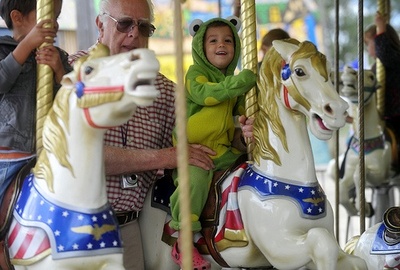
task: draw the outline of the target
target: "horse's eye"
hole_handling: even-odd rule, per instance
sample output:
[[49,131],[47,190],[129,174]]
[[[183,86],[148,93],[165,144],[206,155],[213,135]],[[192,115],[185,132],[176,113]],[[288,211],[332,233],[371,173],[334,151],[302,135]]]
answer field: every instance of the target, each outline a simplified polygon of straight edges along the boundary
[[84,70],[85,75],[89,75],[93,70],[94,68],[90,66],[86,66]]
[[302,68],[295,68],[295,72],[297,76],[301,77],[306,75],[303,70]]

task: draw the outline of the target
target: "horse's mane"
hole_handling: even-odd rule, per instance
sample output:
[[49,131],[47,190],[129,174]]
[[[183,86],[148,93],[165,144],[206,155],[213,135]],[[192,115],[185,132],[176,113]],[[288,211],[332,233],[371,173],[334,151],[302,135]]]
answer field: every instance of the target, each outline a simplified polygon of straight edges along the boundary
[[[257,101],[259,110],[256,114],[253,130],[254,134],[254,146],[252,154],[255,161],[258,165],[261,159],[273,160],[277,165],[281,165],[280,157],[277,152],[270,143],[269,138],[269,128],[277,135],[286,151],[288,151],[288,147],[286,138],[286,134],[279,115],[279,111],[276,98],[280,98],[280,90],[282,86],[281,79],[281,71],[284,60],[273,46],[265,56],[260,69],[259,77],[257,83],[258,92]],[[293,70],[293,63],[302,58],[310,58],[312,66],[327,80],[328,78],[328,72],[326,68],[326,59],[324,55],[320,53],[312,43],[307,41],[301,43],[294,39],[287,39],[283,41],[293,44],[298,45],[299,49],[292,54],[288,63],[291,70]],[[309,107],[308,101],[300,95],[295,87],[291,87],[288,91],[296,101],[302,103],[305,107]]]
[[36,165],[33,169],[34,176],[47,180],[49,191],[53,191],[53,175],[48,156],[49,153],[54,154],[57,159],[60,163],[62,165],[69,169],[73,173],[73,169],[67,158],[68,154],[68,148],[65,131],[69,132],[69,97],[72,91],[69,89],[61,87],[57,94],[52,107],[48,113],[47,117],[44,124],[42,137],[43,143],[43,149],[40,153]]
[[[35,176],[46,180],[49,190],[54,192],[53,185],[54,178],[49,159],[49,154],[53,154],[59,163],[70,171],[74,175],[73,167],[71,165],[68,159],[68,147],[67,135],[69,132],[69,117],[70,95],[75,93],[76,89],[71,87],[66,87],[62,86],[57,94],[52,107],[49,111],[43,127],[42,139],[43,143],[43,149],[40,153],[36,164],[33,170]],[[81,98],[77,100],[77,106],[81,108],[88,108],[109,102],[120,100],[123,96],[123,92],[105,92],[81,96]],[[88,60],[109,55],[109,49],[100,43],[90,51],[88,57],[82,57],[74,68],[74,72],[77,78],[78,77],[79,71],[84,62]]]

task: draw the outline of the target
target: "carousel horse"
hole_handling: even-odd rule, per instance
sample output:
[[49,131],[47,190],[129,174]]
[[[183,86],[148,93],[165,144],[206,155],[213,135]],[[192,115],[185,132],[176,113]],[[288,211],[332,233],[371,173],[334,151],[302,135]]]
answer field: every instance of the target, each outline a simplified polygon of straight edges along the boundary
[[369,270],[400,270],[400,207],[390,207],[384,212],[383,221],[376,224],[369,228],[360,236],[355,236],[348,241],[345,246],[345,251],[364,259],[367,264]]
[[[374,73],[370,70],[364,70],[364,117],[365,121],[364,128],[365,177],[367,186],[372,188],[373,192],[373,198],[372,203],[366,203],[365,207],[366,211],[366,216],[371,217],[371,224],[374,224],[382,220],[383,212],[388,208],[389,200],[387,193],[391,176],[391,168],[393,152],[391,141],[387,139],[376,104],[376,91],[379,87]],[[357,71],[347,66],[345,66],[340,78],[343,85],[340,90],[340,94],[348,101],[350,108],[350,115],[353,119],[352,129],[353,133],[348,142],[347,151],[340,155],[339,159],[340,169],[340,183],[339,187],[340,199],[340,204],[346,209],[349,216],[358,215],[360,204],[357,194],[360,192],[360,167],[359,152],[360,146],[358,106]],[[336,163],[333,159],[329,164],[327,170],[327,175],[336,180]]]
[[[217,185],[211,187],[210,196],[218,209],[209,216],[215,217],[202,220],[203,232],[195,244],[204,257],[210,261],[213,269],[230,268],[258,268],[297,269],[303,267],[328,270],[341,269],[366,269],[365,262],[360,258],[346,254],[339,246],[333,234],[333,211],[317,179],[307,126],[318,139],[325,140],[331,138],[333,132],[345,125],[348,105],[336,92],[330,79],[330,66],[324,55],[319,52],[311,42],[300,42],[294,39],[274,41],[262,64],[258,82],[257,111],[254,124],[254,144],[252,152],[255,162],[238,162],[222,178],[217,180]],[[160,239],[170,240],[177,234],[168,225],[167,213],[150,206],[157,198],[150,196],[146,200],[144,209],[139,220],[143,239],[146,269],[159,270],[180,269],[171,259],[171,247]],[[212,226],[211,240],[205,236]],[[203,212],[211,210],[210,206],[206,205]],[[159,189],[156,182],[154,191]]]
[[12,220],[6,239],[10,261],[16,269],[103,269],[114,270],[123,269],[122,246],[118,224],[114,213],[107,199],[103,147],[104,134],[109,128],[121,125],[130,118],[138,106],[149,106],[158,95],[154,84],[160,64],[151,50],[139,49],[117,55],[97,58],[108,54],[108,48],[100,44],[91,53],[86,61],[79,61],[75,66],[75,71],[64,76],[61,87],[46,118],[43,129],[43,147],[37,159],[36,165],[24,180],[14,207]]

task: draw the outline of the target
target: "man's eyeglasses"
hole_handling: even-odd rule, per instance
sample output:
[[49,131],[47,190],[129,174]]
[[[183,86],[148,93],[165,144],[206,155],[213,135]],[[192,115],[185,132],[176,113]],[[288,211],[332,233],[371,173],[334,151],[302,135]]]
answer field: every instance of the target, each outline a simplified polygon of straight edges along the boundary
[[116,25],[116,28],[119,32],[126,33],[130,32],[133,28],[137,26],[140,33],[142,35],[146,37],[151,37],[156,29],[153,25],[147,22],[143,21],[139,21],[136,23],[133,19],[129,18],[127,18],[117,19],[106,13],[103,13],[103,15],[106,15],[114,21]]

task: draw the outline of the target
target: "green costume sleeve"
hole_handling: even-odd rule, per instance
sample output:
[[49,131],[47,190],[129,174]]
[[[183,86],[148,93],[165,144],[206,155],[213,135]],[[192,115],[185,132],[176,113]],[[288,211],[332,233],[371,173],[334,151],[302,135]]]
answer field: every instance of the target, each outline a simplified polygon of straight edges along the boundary
[[[238,75],[231,75],[224,78],[212,78],[213,74],[206,72],[204,68],[200,68],[197,66],[191,66],[191,68],[188,72],[186,78],[186,82],[187,98],[192,101],[192,102],[202,106],[213,106],[227,100],[240,96],[248,91],[255,86],[256,80],[256,75],[251,71],[246,69],[241,71]],[[219,81],[219,83],[211,82],[213,81]]]

